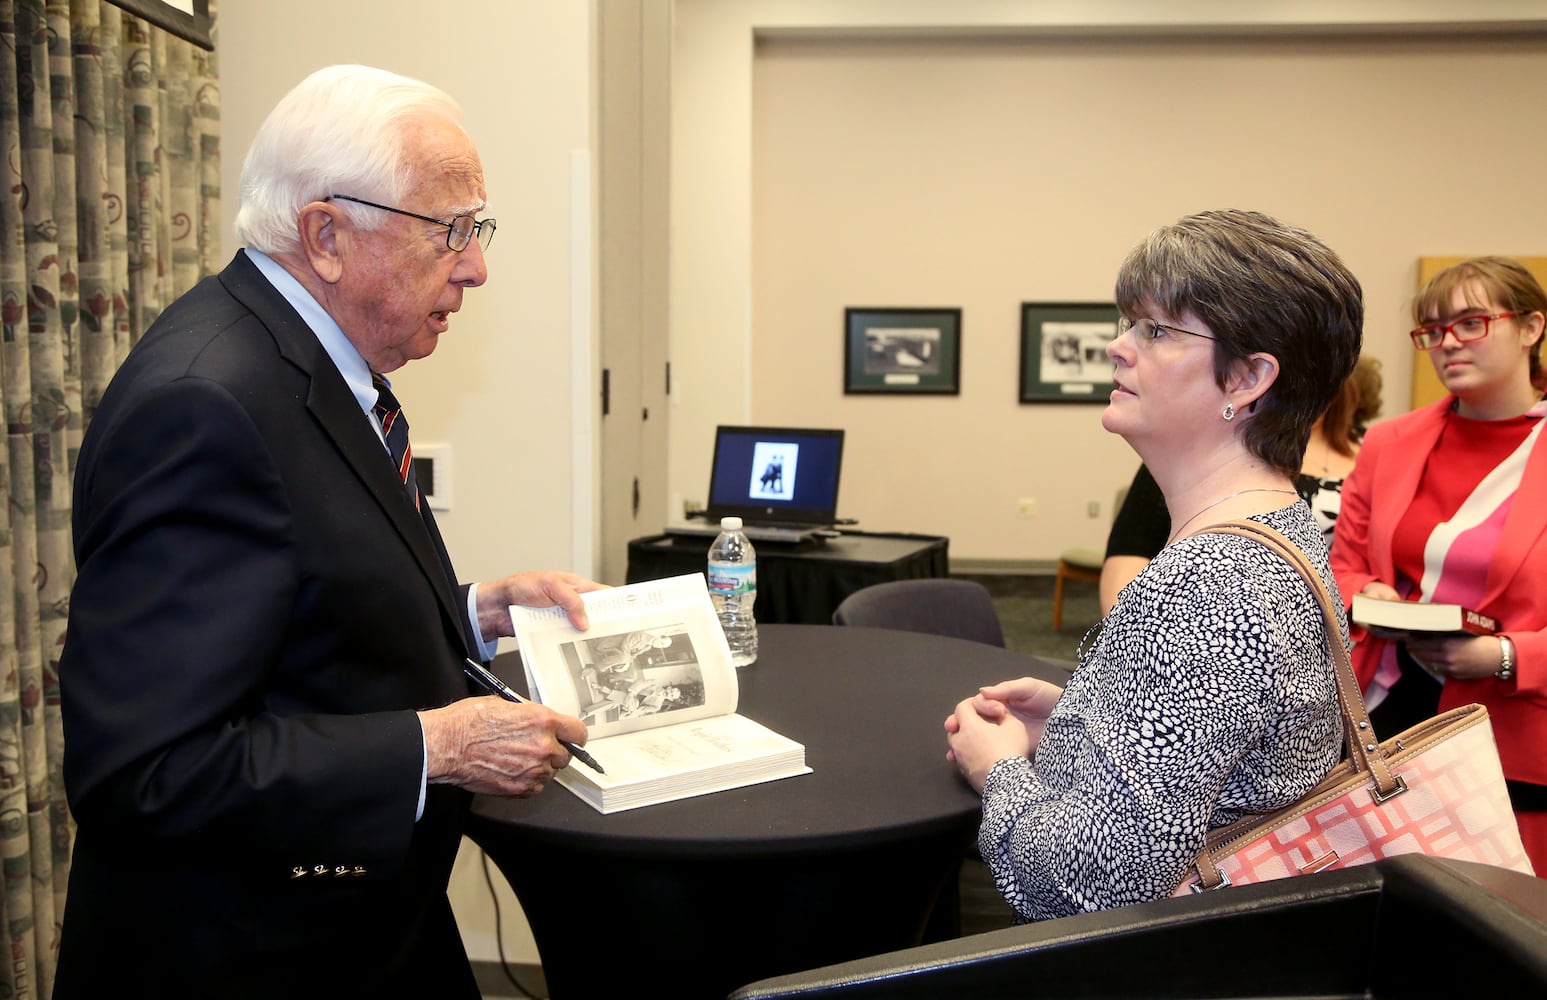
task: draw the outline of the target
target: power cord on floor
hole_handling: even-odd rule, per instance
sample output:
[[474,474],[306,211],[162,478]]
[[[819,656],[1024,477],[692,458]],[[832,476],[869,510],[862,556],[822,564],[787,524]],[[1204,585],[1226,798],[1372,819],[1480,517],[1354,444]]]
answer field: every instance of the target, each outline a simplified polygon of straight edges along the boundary
[[534,994],[519,982],[512,971],[505,952],[502,928],[502,916],[499,897],[493,880],[488,856],[480,846],[479,853],[485,880],[494,909],[495,921],[495,935],[500,967],[505,976],[521,996],[535,1000],[544,1000],[538,994]]

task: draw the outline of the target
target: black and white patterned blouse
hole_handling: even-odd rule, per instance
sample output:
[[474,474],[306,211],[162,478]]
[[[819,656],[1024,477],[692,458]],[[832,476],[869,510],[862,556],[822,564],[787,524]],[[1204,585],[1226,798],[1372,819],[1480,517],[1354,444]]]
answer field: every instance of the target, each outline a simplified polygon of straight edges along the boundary
[[[1000,890],[1022,919],[1039,920],[1169,897],[1203,843],[1206,831],[1241,816],[1286,806],[1305,794],[1341,757],[1342,727],[1333,670],[1318,604],[1294,568],[1253,539],[1201,533],[1165,548],[1122,592],[1051,716],[1034,759],[1012,758],[997,762],[986,777],[979,845]],[[1308,555],[1335,596],[1325,542],[1308,506],[1298,503],[1255,519],[1279,530]]]

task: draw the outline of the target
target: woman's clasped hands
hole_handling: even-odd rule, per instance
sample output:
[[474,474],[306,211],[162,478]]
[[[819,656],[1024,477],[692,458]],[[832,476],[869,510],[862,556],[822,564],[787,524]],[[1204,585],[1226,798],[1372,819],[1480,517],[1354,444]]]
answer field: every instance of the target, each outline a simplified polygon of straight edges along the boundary
[[998,761],[1012,757],[1027,757],[1035,752],[1048,719],[1062,693],[1060,686],[1030,676],[981,688],[977,695],[961,701],[944,723],[949,749],[947,755],[972,787],[981,793],[988,772]]

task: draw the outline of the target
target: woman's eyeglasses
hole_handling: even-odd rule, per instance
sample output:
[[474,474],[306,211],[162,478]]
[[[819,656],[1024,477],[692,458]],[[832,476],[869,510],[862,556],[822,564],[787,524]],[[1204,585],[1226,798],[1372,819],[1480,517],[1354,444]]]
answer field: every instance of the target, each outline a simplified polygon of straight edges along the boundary
[[1462,317],[1449,324],[1432,324],[1421,326],[1410,331],[1410,336],[1416,349],[1429,350],[1440,346],[1447,334],[1453,334],[1460,344],[1481,340],[1489,334],[1492,321],[1511,318],[1530,314],[1525,311],[1508,311],[1495,314]]
[[1136,344],[1146,349],[1166,334],[1183,334],[1211,341],[1217,339],[1210,335],[1187,330],[1166,324],[1147,318],[1141,318],[1137,320],[1130,320],[1126,317],[1120,317],[1117,328],[1119,337],[1132,330]]

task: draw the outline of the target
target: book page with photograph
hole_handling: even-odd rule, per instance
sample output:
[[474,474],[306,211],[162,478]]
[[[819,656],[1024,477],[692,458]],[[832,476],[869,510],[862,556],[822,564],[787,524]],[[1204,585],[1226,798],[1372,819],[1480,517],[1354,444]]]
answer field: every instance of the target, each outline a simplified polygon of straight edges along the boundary
[[537,700],[585,722],[593,740],[646,729],[734,713],[738,702],[737,680],[727,644],[701,573],[583,593],[591,626],[579,633],[559,608],[510,608],[530,694]]

